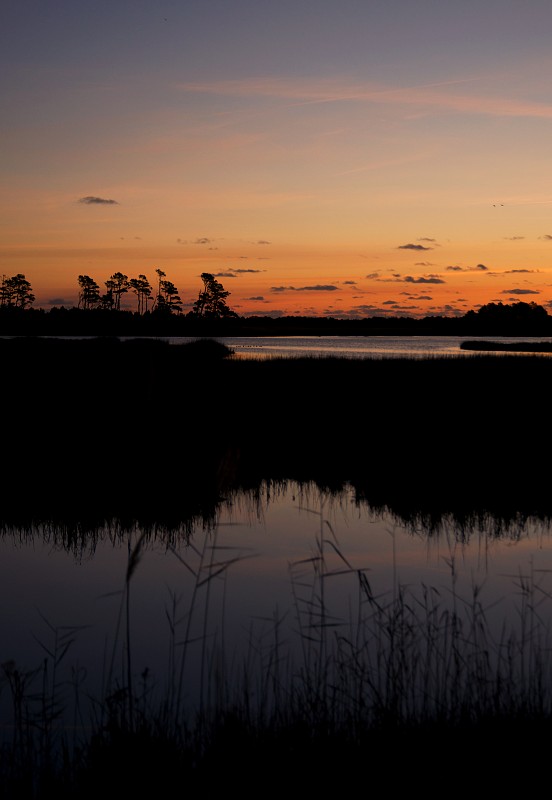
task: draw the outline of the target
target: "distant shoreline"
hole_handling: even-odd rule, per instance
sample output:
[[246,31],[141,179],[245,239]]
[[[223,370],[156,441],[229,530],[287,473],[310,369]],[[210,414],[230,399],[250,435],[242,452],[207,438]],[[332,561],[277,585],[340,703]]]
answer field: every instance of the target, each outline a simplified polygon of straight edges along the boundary
[[488,336],[525,338],[552,337],[552,317],[543,308],[521,303],[510,306],[483,307],[478,313],[469,312],[462,316],[447,317],[441,316],[419,318],[377,316],[352,319],[347,318],[298,316],[214,317],[185,314],[137,313],[124,310],[114,310],[55,307],[49,310],[0,307],[0,336],[103,337],[107,336],[144,337],[218,337],[352,336],[365,337],[392,336],[398,337],[459,336],[469,338]]
[[489,352],[495,351],[516,352],[552,353],[552,343],[541,341],[529,342],[525,341],[507,342],[499,342],[475,340],[461,342],[459,346],[462,350]]

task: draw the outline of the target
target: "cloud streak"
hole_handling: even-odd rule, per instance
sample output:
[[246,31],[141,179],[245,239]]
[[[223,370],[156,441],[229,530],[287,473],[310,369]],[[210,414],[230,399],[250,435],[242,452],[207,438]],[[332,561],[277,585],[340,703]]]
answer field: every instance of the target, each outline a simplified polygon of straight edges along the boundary
[[191,82],[180,84],[179,88],[185,92],[241,97],[257,96],[288,101],[293,104],[305,104],[348,102],[417,106],[457,112],[499,117],[552,118],[552,104],[521,100],[514,97],[487,96],[478,93],[462,94],[455,92],[452,87],[477,82],[477,78],[438,82],[408,86],[392,87],[374,83],[360,84],[339,80],[248,78],[250,79],[204,82]]
[[456,265],[447,266],[446,269],[447,271],[460,272],[479,272],[488,271],[488,267],[482,264],[479,264],[474,267],[463,267]]
[[427,251],[433,249],[433,248],[417,244],[412,243],[408,243],[403,245],[398,246],[397,249],[411,250],[416,251]]
[[510,289],[504,290],[503,289],[502,294],[518,295],[540,294],[540,291],[536,290],[517,288]]
[[318,285],[304,286],[300,287],[288,286],[283,286],[271,287],[269,291],[276,293],[280,293],[288,291],[315,291],[328,292],[337,291],[339,287],[332,285],[326,285],[316,284]]
[[78,203],[86,205],[119,205],[118,201],[112,199],[108,199],[96,196],[87,196],[79,198]]

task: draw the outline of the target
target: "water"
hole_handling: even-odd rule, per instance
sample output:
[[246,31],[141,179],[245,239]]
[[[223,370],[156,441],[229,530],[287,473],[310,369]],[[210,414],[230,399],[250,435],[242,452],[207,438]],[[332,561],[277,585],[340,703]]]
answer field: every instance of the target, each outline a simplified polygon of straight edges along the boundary
[[[432,587],[443,607],[450,609],[453,595],[461,613],[469,615],[476,589],[497,639],[503,626],[520,627],[519,604],[533,592],[532,602],[539,601],[539,619],[551,621],[548,595],[552,565],[552,542],[549,530],[535,521],[497,537],[482,529],[460,539],[451,520],[438,533],[409,529],[388,514],[376,514],[367,506],[357,506],[350,492],[333,499],[314,489],[305,492],[292,483],[276,493],[266,489],[259,500],[239,495],[221,512],[215,530],[196,529],[191,539],[170,542],[160,534],[145,541],[130,586],[130,627],[126,628],[124,590],[129,554],[141,537],[140,529],[118,535],[106,528],[93,548],[68,552],[53,531],[36,530],[33,535],[16,532],[5,534],[0,542],[0,603],[4,611],[0,620],[1,664],[12,661],[29,674],[60,652],[63,636],[71,643],[58,668],[59,690],[68,704],[77,677],[92,697],[101,698],[108,683],[124,682],[129,632],[134,679],[137,685],[146,675],[149,687],[162,695],[179,676],[185,641],[189,642],[184,667],[184,704],[194,709],[210,692],[205,676],[222,675],[230,682],[240,675],[245,664],[254,676],[263,675],[277,635],[288,669],[304,668],[304,640],[298,632],[309,627],[308,614],[320,609],[321,554],[324,558],[324,613],[333,636],[348,636],[357,623],[360,573],[367,579],[373,596],[382,607],[404,590],[420,600],[423,587]],[[39,688],[42,674],[39,668],[34,684]],[[7,694],[0,706],[7,714]]]
[[[301,337],[285,336],[283,337],[221,337],[220,341],[231,347],[239,358],[259,358],[292,357],[311,355],[322,356],[336,356],[352,358],[378,358],[401,357],[418,358],[430,356],[455,356],[470,357],[476,352],[460,350],[461,342],[476,338],[481,341],[503,342],[520,341],[519,337],[406,336],[376,336],[372,337],[322,336]],[[173,337],[168,340],[175,344],[191,341],[192,337]],[[552,337],[543,337],[538,340],[552,342]],[[501,351],[487,351],[508,355],[512,355]]]

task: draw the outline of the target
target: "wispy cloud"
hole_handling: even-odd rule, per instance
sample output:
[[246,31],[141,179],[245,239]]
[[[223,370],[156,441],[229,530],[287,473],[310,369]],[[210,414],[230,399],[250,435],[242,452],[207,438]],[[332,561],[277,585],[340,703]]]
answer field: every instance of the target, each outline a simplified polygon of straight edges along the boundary
[[214,277],[222,277],[233,278],[237,277],[242,274],[259,274],[268,271],[264,269],[255,269],[237,268],[235,269],[231,269],[218,273],[214,273]]
[[235,273],[235,274],[254,273],[254,274],[266,272],[266,270],[258,269],[250,269],[238,268],[231,271]]
[[502,274],[511,274],[530,273],[536,273],[540,272],[540,270],[530,269],[510,269],[512,270],[507,270]]
[[294,105],[304,105],[322,103],[348,102],[414,106],[489,116],[510,117],[552,118],[552,104],[523,100],[517,98],[488,95],[476,92],[460,93],[454,88],[463,85],[477,86],[478,78],[472,78],[396,87],[373,83],[361,84],[345,80],[285,79],[257,77],[248,79],[205,82],[191,82],[180,84],[179,88],[185,92],[246,97],[257,96],[285,100]]
[[494,277],[502,275],[515,274],[531,274],[540,273],[540,270],[536,269],[528,269],[523,268],[519,269],[512,269],[500,271],[495,271],[486,273],[490,276]]
[[517,288],[509,289],[501,291],[502,294],[517,295],[521,295],[540,294],[540,291],[536,290]]
[[87,196],[79,198],[78,202],[81,204],[90,205],[119,205],[118,201],[112,199],[108,199],[96,196]]
[[488,271],[488,267],[482,264],[478,264],[474,267],[464,267],[457,265],[451,265],[446,267],[446,271],[463,272],[475,272]]
[[333,285],[325,285],[317,284],[315,285],[298,287],[290,286],[285,286],[271,287],[270,290],[271,292],[280,293],[288,291],[316,291],[329,292],[338,290],[338,287]]

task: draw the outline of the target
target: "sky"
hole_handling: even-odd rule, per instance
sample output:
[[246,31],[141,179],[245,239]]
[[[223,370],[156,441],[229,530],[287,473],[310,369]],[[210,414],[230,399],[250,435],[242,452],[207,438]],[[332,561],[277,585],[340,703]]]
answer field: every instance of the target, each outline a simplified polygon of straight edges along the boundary
[[[240,315],[310,315],[335,317],[461,315],[488,302],[535,302],[552,311],[552,2],[542,0],[294,0],[3,0],[0,12],[0,270],[7,277],[22,272],[32,284],[37,308],[77,304],[79,274],[89,275],[101,286],[115,271],[134,277],[144,273],[154,284],[158,268],[178,287],[185,311],[190,309],[202,286],[200,273],[211,272],[230,293],[227,304]],[[136,308],[135,296],[125,295],[127,308]]]

